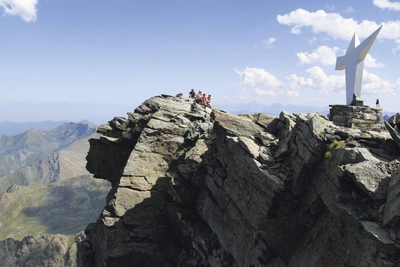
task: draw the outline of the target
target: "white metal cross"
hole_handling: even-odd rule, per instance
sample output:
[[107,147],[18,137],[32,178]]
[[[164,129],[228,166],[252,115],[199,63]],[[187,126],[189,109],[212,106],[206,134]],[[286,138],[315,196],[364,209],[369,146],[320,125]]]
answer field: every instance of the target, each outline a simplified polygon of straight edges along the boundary
[[353,94],[357,97],[361,97],[361,88],[363,72],[364,60],[381,29],[383,27],[381,26],[373,33],[360,44],[360,41],[355,33],[344,56],[337,57],[336,66],[336,70],[341,70],[345,69],[346,87],[346,97],[347,105],[351,104],[353,100]]

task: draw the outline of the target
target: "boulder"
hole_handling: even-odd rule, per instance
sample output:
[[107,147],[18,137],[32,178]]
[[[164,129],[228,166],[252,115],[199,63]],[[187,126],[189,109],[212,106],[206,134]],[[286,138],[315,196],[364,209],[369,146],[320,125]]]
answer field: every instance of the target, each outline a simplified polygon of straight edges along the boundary
[[338,148],[333,151],[336,163],[339,165],[353,164],[365,161],[370,161],[374,163],[378,163],[380,160],[371,154],[368,149],[364,148]]
[[375,162],[368,161],[364,161],[356,164],[351,164],[345,165],[344,169],[347,175],[366,193],[373,199],[385,199],[390,177],[377,166]]
[[215,121],[217,126],[224,130],[228,135],[237,136],[243,136],[251,138],[255,139],[254,138],[255,135],[261,132],[263,132],[263,128],[254,123],[251,119],[223,112],[218,110],[214,110],[212,114],[213,118]]
[[400,128],[400,113],[397,113],[393,115],[386,121],[394,128],[396,127],[398,131]]
[[400,135],[389,123],[385,121],[385,124],[386,128],[395,142],[398,147],[400,148]]

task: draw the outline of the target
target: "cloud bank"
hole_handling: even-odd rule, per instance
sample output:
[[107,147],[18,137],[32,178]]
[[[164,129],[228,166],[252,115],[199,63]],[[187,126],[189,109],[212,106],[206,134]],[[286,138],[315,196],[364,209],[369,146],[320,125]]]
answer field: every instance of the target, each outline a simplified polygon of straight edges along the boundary
[[[389,21],[379,24],[374,21],[364,20],[359,23],[352,18],[346,18],[337,13],[327,13],[323,10],[319,10],[315,12],[312,12],[299,8],[287,14],[277,16],[278,23],[292,27],[290,31],[294,34],[301,34],[302,28],[310,27],[313,33],[325,33],[332,37],[346,40],[350,40],[355,31],[359,37],[364,38],[368,37],[373,32],[381,25],[384,25],[379,35],[379,38],[394,39],[400,39],[400,21]],[[384,0],[377,0],[374,2],[389,2]],[[392,3],[394,7],[396,5]],[[400,3],[399,6],[400,11]]]
[[373,3],[373,4],[382,9],[387,9],[391,10],[400,11],[400,3],[398,2],[392,2],[388,0],[374,0]]
[[[345,78],[344,74],[334,75],[327,75],[322,68],[317,65],[306,70],[306,75],[303,77],[292,74],[287,77],[285,83],[280,81],[274,76],[263,69],[253,68],[247,67],[243,70],[234,70],[239,75],[241,80],[241,84],[249,87],[253,87],[253,94],[256,96],[277,96],[279,91],[286,96],[295,97],[299,97],[302,90],[310,90],[324,95],[328,95],[334,93],[338,93],[345,90]],[[393,96],[400,93],[400,78],[394,82],[388,81],[380,78],[376,75],[368,72],[364,70],[362,89],[364,93],[371,94],[378,94],[385,96]],[[248,94],[252,91],[245,90],[243,93],[249,98]]]
[[0,7],[3,8],[5,14],[13,16],[20,16],[24,21],[28,22],[32,22],[36,21],[37,15],[37,11],[36,6],[38,2],[38,0],[0,0]]

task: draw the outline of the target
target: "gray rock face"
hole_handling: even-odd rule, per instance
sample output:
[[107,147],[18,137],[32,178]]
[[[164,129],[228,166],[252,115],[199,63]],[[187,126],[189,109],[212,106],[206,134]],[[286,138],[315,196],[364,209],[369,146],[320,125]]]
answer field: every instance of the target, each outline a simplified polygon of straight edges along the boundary
[[388,120],[389,123],[392,127],[397,129],[398,131],[400,128],[400,113],[396,113],[395,115],[391,116]]
[[358,186],[362,190],[373,198],[376,199],[386,199],[386,193],[388,186],[388,175],[380,170],[380,168],[373,162],[369,161],[365,161],[357,164],[350,164],[344,167],[345,170],[348,175]]
[[22,266],[26,267],[49,266],[61,266],[76,267],[76,255],[77,249],[76,242],[80,241],[80,236],[73,242],[63,235],[45,235],[36,237],[29,236],[20,241],[9,238],[0,242],[0,266]]
[[[391,136],[395,142],[398,147],[400,147],[400,135],[389,123],[385,121],[384,123],[385,123],[386,128],[389,132]],[[397,124],[396,127],[397,129]]]
[[346,128],[335,125],[324,116],[316,113],[295,115],[284,112],[277,118],[262,114],[240,116],[201,106],[188,99],[163,95],[146,101],[126,118],[116,118],[97,130],[104,136],[90,141],[91,146],[87,159],[87,168],[98,178],[109,180],[114,185],[107,198],[107,203],[96,223],[89,225],[85,232],[87,237],[78,244],[77,266],[221,266],[395,266],[399,265],[399,226],[398,153],[388,132]]
[[399,228],[400,218],[400,211],[399,207],[400,203],[399,204],[400,198],[400,169],[397,169],[392,175],[389,186],[387,200],[387,204],[386,202],[383,218],[383,222],[385,226],[391,226],[398,229]]

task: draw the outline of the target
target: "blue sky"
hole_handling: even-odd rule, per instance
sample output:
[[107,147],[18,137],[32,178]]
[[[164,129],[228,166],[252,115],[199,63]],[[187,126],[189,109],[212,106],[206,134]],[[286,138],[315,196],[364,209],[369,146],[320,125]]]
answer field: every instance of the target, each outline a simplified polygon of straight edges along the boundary
[[335,71],[336,56],[343,56],[354,33],[362,41],[379,27],[383,26],[365,61],[362,94],[365,104],[373,106],[376,98],[380,98],[381,106],[385,111],[397,112],[400,89],[400,2],[387,0],[305,1],[288,0],[276,1],[254,0],[169,0],[140,1],[132,0],[0,0],[0,117],[0,121],[80,120],[87,119],[96,123],[105,123],[114,116],[123,116],[150,97],[162,94],[174,95],[181,92],[186,96],[191,88],[213,94],[214,106],[233,103],[247,103],[253,101],[267,105],[275,103],[326,107],[330,104],[346,104],[344,71]]

